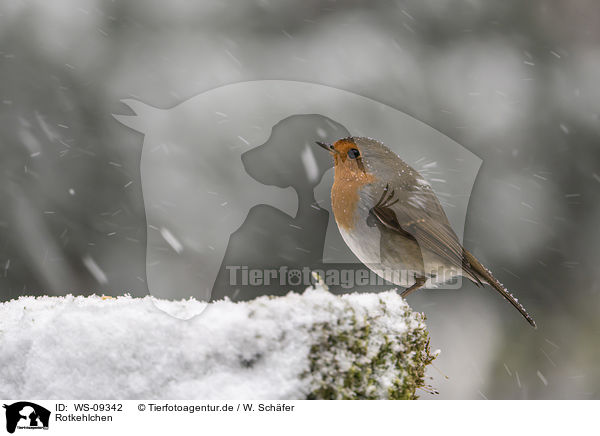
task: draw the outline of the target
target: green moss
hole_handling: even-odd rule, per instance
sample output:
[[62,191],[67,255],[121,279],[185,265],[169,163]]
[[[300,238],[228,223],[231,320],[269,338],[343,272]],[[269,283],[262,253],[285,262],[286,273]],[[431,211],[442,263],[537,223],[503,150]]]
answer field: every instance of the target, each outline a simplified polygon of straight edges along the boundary
[[[348,305],[343,318],[339,318],[333,323],[326,322],[317,324],[312,327],[316,342],[310,347],[309,360],[309,370],[302,376],[311,378],[311,390],[307,395],[307,399],[417,399],[417,388],[424,387],[425,370],[435,357],[430,353],[428,333],[425,326],[423,315],[412,312],[406,304],[400,313],[390,313],[384,301],[380,300],[381,308],[377,313],[358,317],[354,309]],[[397,319],[398,328],[390,327],[395,322],[389,322],[390,319]]]

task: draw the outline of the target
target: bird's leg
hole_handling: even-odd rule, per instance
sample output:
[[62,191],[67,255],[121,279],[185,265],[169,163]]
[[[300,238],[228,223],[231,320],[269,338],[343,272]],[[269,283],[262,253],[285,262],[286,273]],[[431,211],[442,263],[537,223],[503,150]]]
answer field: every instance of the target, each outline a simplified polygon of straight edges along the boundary
[[411,286],[402,292],[401,295],[404,299],[405,298],[411,293],[422,287],[426,282],[427,281],[426,277],[422,276],[416,276],[415,279],[415,283]]

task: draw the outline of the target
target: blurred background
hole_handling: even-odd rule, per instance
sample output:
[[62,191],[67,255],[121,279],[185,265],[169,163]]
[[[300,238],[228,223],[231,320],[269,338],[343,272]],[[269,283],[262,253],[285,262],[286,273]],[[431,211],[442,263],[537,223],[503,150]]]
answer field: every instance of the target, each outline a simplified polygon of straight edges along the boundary
[[0,205],[0,299],[7,300],[23,295],[55,295],[92,293],[146,295],[145,270],[146,225],[139,170],[143,136],[120,124],[110,115],[129,111],[119,100],[132,97],[158,108],[169,108],[204,91],[234,82],[262,79],[282,79],[314,82],[358,93],[399,109],[442,132],[484,160],[471,197],[465,230],[465,244],[527,306],[540,327],[535,332],[497,294],[465,284],[461,292],[422,291],[409,298],[413,309],[427,313],[433,347],[443,350],[429,374],[438,397],[422,392],[422,398],[471,399],[600,399],[600,279],[598,247],[600,243],[600,86],[600,5],[593,1],[383,1],[249,0],[215,1],[142,1],[56,0],[52,2],[6,0],[0,4]]

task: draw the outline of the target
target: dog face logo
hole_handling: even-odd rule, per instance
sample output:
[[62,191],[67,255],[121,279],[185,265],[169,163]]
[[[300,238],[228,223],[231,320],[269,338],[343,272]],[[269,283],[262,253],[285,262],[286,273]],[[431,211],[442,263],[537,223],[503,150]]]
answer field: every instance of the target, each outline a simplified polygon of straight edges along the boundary
[[48,429],[50,416],[51,412],[45,408],[34,403],[22,401],[24,402],[17,402],[10,405],[4,405],[6,417],[6,429],[10,434],[14,433],[16,429]]
[[331,157],[314,146],[314,140],[330,142],[349,135],[374,137],[383,142],[426,177],[443,201],[449,219],[460,240],[463,232],[469,196],[481,163],[479,158],[431,127],[389,106],[353,93],[317,84],[291,81],[264,80],[238,83],[210,90],[169,109],[157,109],[134,100],[122,100],[135,114],[114,116],[117,120],[144,135],[140,166],[141,179],[147,223],[146,278],[150,294],[159,298],[173,299],[193,297],[206,301],[227,296],[236,300],[235,290],[228,281],[227,265],[247,265],[258,268],[275,268],[284,265],[291,270],[305,266],[322,268],[327,263],[361,264],[343,242],[331,212],[330,193],[333,177]]

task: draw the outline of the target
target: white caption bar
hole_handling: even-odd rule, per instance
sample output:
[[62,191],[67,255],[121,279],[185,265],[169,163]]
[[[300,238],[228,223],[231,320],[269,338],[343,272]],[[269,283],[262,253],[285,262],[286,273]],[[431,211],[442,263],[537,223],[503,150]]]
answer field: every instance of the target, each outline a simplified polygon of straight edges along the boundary
[[387,434],[445,435],[452,434],[470,435],[543,434],[583,434],[597,428],[595,413],[598,408],[598,401],[424,401],[410,402],[374,401],[195,401],[188,400],[82,401],[0,400],[5,407],[0,415],[1,434],[13,433],[20,436],[41,435],[31,430],[47,429],[42,435],[61,435],[180,434],[236,434],[251,435],[340,434],[344,435]]

